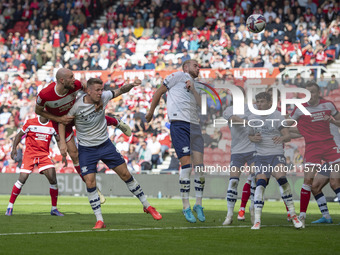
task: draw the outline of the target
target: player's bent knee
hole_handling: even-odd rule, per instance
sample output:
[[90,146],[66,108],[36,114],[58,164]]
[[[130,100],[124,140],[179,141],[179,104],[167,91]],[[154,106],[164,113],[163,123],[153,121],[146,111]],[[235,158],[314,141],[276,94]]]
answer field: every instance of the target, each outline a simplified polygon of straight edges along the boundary
[[339,187],[340,189],[340,180],[338,178],[332,179],[334,178],[330,179],[330,187],[334,190],[338,189]]

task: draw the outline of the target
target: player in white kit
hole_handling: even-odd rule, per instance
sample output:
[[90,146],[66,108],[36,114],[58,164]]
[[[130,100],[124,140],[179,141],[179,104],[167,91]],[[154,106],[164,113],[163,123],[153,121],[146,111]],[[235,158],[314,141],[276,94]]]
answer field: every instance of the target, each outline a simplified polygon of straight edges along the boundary
[[181,163],[180,180],[180,189],[183,205],[183,213],[187,221],[191,223],[195,223],[196,219],[191,210],[189,201],[190,183],[190,176],[193,165],[195,172],[195,188],[196,202],[193,209],[197,214],[198,221],[205,222],[205,217],[202,205],[202,199],[205,182],[205,178],[202,170],[204,169],[203,160],[204,144],[198,117],[198,107],[202,103],[197,88],[200,85],[193,80],[199,76],[199,66],[197,61],[193,60],[188,60],[183,63],[183,72],[176,72],[166,77],[163,84],[155,93],[153,99],[150,109],[146,116],[148,123],[152,120],[154,111],[162,95],[167,92],[167,103],[168,117],[171,123],[170,128],[172,142],[178,157]]
[[[103,83],[99,78],[90,78],[87,83],[87,93],[78,98],[68,113],[68,116],[73,116],[76,129],[79,146],[79,162],[82,174],[85,180],[87,188],[89,201],[92,208],[97,219],[94,229],[105,228],[103,217],[101,211],[100,201],[96,187],[96,179],[97,165],[100,159],[111,169],[113,169],[126,184],[128,188],[140,201],[143,205],[145,212],[151,214],[155,220],[159,220],[163,217],[148,202],[141,187],[128,170],[125,161],[122,156],[117,150],[109,138],[105,116],[105,108],[110,100],[121,95],[131,90],[133,87],[141,84],[141,80],[137,80],[132,84],[126,85],[114,91],[103,91],[104,88]],[[62,156],[66,156],[65,124],[59,123],[60,141],[60,148]],[[103,102],[103,109],[96,111],[94,106],[101,101]]]
[[[256,144],[255,170],[256,172],[256,187],[254,199],[255,215],[255,221],[252,229],[260,229],[261,225],[261,216],[264,203],[264,192],[271,175],[275,177],[280,186],[281,195],[290,212],[291,218],[295,228],[302,228],[302,223],[296,215],[294,204],[292,197],[291,189],[286,177],[286,173],[284,167],[286,162],[284,152],[283,144],[290,141],[290,136],[288,128],[282,126],[282,121],[286,119],[276,110],[269,115],[258,115],[252,114],[248,117],[249,133],[249,139]],[[264,92],[262,92],[256,95],[256,103],[258,110],[266,110],[270,109],[272,103],[271,94]]]
[[[227,193],[227,206],[228,210],[226,218],[222,225],[230,225],[233,221],[233,216],[235,204],[237,200],[237,189],[241,172],[241,167],[245,166],[246,162],[249,168],[253,165],[255,158],[255,152],[256,154],[255,144],[249,140],[248,135],[248,130],[246,124],[249,115],[251,115],[247,104],[244,105],[245,115],[234,115],[233,112],[235,106],[229,106],[223,113],[223,117],[228,121],[228,125],[230,129],[232,138],[231,145],[230,177],[229,182]],[[250,173],[247,181],[250,182],[251,188],[251,205],[249,209],[251,215],[252,223],[253,221],[254,214],[253,207],[253,197],[255,189],[255,177]],[[242,215],[238,215],[238,220],[245,220],[244,213]],[[244,94],[245,94],[243,89],[244,88],[240,87]],[[244,208],[239,209],[244,212]]]

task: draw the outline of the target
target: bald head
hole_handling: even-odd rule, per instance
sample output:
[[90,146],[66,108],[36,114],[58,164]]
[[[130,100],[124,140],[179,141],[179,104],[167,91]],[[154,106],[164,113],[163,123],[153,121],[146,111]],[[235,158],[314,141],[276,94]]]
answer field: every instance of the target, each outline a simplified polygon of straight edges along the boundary
[[68,77],[72,75],[72,71],[69,69],[65,68],[61,68],[57,71],[56,76],[56,80],[59,81],[62,79],[66,79],[64,78]]

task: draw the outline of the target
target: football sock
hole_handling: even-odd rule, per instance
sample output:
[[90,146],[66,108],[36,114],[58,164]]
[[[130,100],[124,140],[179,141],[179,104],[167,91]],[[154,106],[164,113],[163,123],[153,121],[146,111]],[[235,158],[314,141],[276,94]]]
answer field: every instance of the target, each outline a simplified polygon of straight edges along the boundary
[[243,188],[241,200],[241,205],[239,206],[245,208],[249,198],[251,194],[251,180],[249,183],[248,181],[244,184]]
[[283,177],[277,180],[277,181],[280,186],[279,187],[281,195],[282,198],[286,206],[286,207],[291,215],[291,216],[296,215],[295,210],[294,202],[293,202],[291,190],[290,184],[288,182],[286,177]]
[[21,183],[18,179],[15,184],[13,186],[10,199],[9,202],[8,208],[13,208],[13,204],[14,204],[17,197],[20,193],[23,185],[23,183]]
[[74,166],[76,170],[76,171],[83,181],[84,183],[85,181],[81,173],[81,169],[80,168],[79,163],[75,164],[74,165]]
[[306,213],[308,206],[310,198],[311,192],[311,186],[304,184],[303,184],[301,189],[300,202],[300,216],[305,218],[306,217]]
[[256,186],[255,177],[256,176],[252,174],[251,181],[250,197],[251,203],[250,207],[253,208],[254,206],[254,197]]
[[101,210],[100,198],[99,198],[96,187],[92,187],[94,188],[87,188],[88,196],[89,201],[93,211],[96,217],[97,221],[103,221],[103,218]]
[[205,182],[204,172],[203,171],[204,165],[202,164],[203,165],[198,165],[194,167],[195,171],[195,181],[194,179],[195,186],[196,204],[202,206],[202,200],[204,188]]
[[113,125],[111,126],[117,126],[118,124],[118,122],[116,118],[114,117],[105,116],[106,122],[107,122],[107,126]]
[[340,202],[340,188],[337,189],[333,191],[336,193],[338,200],[339,204]]
[[264,192],[267,184],[266,180],[262,179],[257,180],[257,184],[254,197],[255,216],[255,223],[256,223],[261,221],[261,217],[262,211],[264,204]]
[[181,167],[179,183],[180,185],[180,191],[182,199],[183,207],[183,209],[186,209],[190,207],[189,199],[190,185],[190,174],[192,170],[192,168],[191,164],[188,164]]
[[132,193],[138,198],[145,208],[148,208],[150,205],[142,189],[136,179],[132,176],[131,177],[129,180],[125,181],[126,184],[131,193]]
[[331,216],[330,216],[328,208],[326,199],[323,193],[321,191],[321,193],[314,196],[320,210],[320,213],[321,211],[323,217],[327,219],[331,219]]
[[50,187],[50,193],[52,206],[52,210],[57,209],[57,205],[58,193],[58,188],[57,184],[51,184]]
[[237,189],[239,181],[239,178],[230,177],[229,182],[226,199],[227,199],[227,207],[228,209],[227,216],[230,217],[234,214],[233,213],[234,209],[237,198]]

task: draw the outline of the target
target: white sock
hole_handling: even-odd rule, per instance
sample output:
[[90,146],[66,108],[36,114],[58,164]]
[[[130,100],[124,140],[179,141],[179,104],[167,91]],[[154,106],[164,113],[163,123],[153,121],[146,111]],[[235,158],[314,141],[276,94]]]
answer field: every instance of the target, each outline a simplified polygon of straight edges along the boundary
[[131,178],[125,182],[127,186],[131,193],[133,193],[140,201],[143,205],[143,207],[148,208],[150,205],[150,203],[148,202],[146,197],[142,189],[136,179],[132,176],[131,177]]
[[191,165],[189,164],[187,165],[182,166],[180,173],[180,181],[179,179],[181,198],[182,196],[183,209],[186,209],[190,207],[189,199],[190,187],[190,176],[192,169]]
[[14,204],[9,202],[7,209],[8,208],[13,208],[13,206]]
[[288,209],[291,216],[292,216],[296,215],[294,203],[292,197],[292,195],[290,185],[288,182],[286,178],[282,178],[278,179],[281,180],[286,183],[282,184],[281,185],[279,181],[277,182],[280,184],[279,189],[280,189],[281,196]]
[[254,198],[256,186],[255,177],[255,175],[250,175],[252,176],[251,179],[251,186],[250,193],[251,191],[250,197],[251,203],[250,208],[254,208]]
[[204,166],[202,165],[197,165],[199,166],[195,166],[195,178],[194,183],[195,181],[195,187],[196,203],[197,205],[201,205],[202,207],[202,200],[205,183],[205,179],[203,169]]
[[315,196],[315,198],[321,213],[322,213],[322,216],[327,219],[331,219],[331,216],[330,216],[328,208],[326,199],[323,193],[321,191],[321,193]]
[[88,189],[88,198],[93,211],[96,217],[97,221],[102,221],[104,222],[101,210],[100,198],[99,197],[96,188],[92,188],[94,189]]
[[255,214],[255,223],[257,222],[261,222],[261,217],[262,211],[264,204],[264,195],[265,187],[261,185],[257,185],[255,192],[254,200]]
[[237,189],[239,181],[239,178],[231,178],[229,181],[228,189],[226,198],[227,200],[227,205],[228,211],[227,216],[232,218],[235,205],[237,198]]

